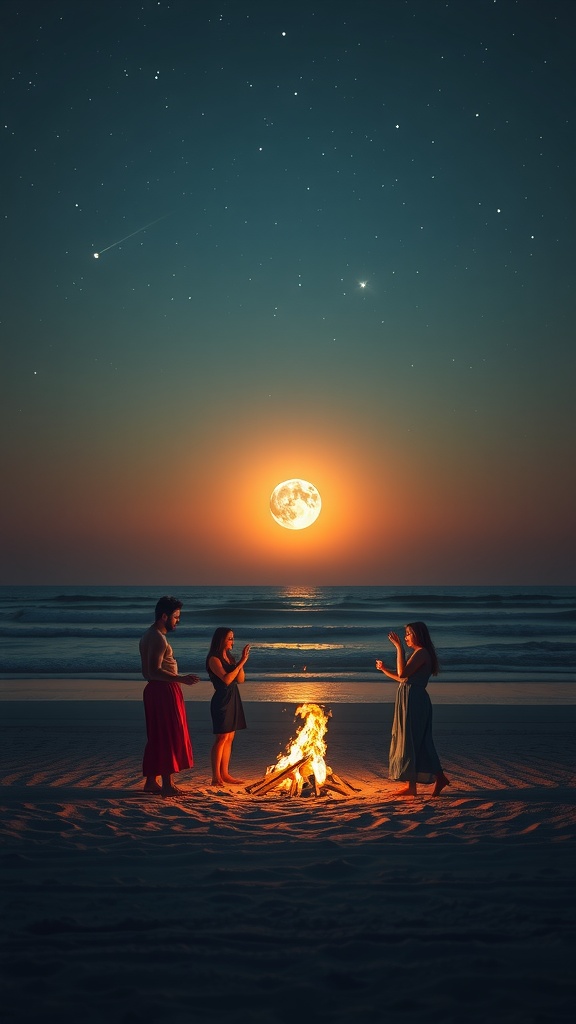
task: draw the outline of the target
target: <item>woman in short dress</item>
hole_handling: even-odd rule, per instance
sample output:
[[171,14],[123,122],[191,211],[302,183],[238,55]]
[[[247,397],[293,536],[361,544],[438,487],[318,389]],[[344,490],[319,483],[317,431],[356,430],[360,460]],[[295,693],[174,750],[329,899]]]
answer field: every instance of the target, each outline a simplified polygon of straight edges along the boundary
[[250,645],[244,646],[240,660],[236,663],[232,650],[234,643],[234,632],[226,627],[218,627],[214,632],[206,662],[207,671],[215,690],[210,706],[215,740],[211,751],[212,785],[232,784],[239,785],[243,782],[235,778],[229,773],[229,765],[234,737],[237,730],[246,728],[246,724],[242,702],[238,687],[245,680],[244,667],[250,654]]
[[437,796],[449,783],[440,763],[435,747],[432,734],[432,705],[426,688],[431,675],[437,675],[439,670],[438,658],[426,624],[422,622],[413,622],[405,626],[405,643],[413,652],[407,662],[401,639],[396,633],[390,632],[387,637],[396,649],[397,660],[396,673],[389,671],[380,659],[376,661],[376,669],[399,683],[396,695],[389,759],[389,777],[395,781],[405,781],[408,785],[399,795],[417,796],[417,782],[424,784],[434,784],[433,796]]

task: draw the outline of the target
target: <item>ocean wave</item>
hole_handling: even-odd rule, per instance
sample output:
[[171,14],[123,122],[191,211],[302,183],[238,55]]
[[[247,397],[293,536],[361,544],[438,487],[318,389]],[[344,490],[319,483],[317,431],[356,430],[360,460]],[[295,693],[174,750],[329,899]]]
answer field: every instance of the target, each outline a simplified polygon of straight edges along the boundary
[[142,613],[139,620],[132,610],[112,610],[103,608],[99,611],[95,609],[85,610],[73,609],[59,610],[47,608],[29,608],[20,610],[9,618],[3,620],[19,623],[57,623],[68,624],[81,623],[106,624],[112,626],[118,622],[130,622],[137,624],[141,632],[150,624],[151,616]]
[[[254,645],[249,667],[252,673],[300,672],[306,663],[308,672],[362,674],[373,670],[374,658],[383,656],[391,668],[395,657],[386,637],[390,630],[402,632],[405,621],[427,620],[445,671],[492,674],[524,671],[573,672],[576,650],[573,624],[576,619],[576,588],[486,588],[270,588],[173,588],[184,603],[180,626],[173,636],[176,655],[183,670],[203,665],[213,628],[222,624],[235,630],[237,651],[248,641]],[[138,640],[150,623],[159,588],[0,587],[0,637],[3,649],[2,672],[50,674],[139,673]]]
[[149,599],[144,597],[135,600],[134,596],[127,597],[120,594],[109,593],[103,594],[87,594],[80,593],[76,594],[59,594],[46,599],[52,603],[59,603],[68,604],[83,603],[91,605],[99,604],[104,607],[110,605],[131,603],[149,604]]
[[530,605],[545,607],[566,601],[573,604],[574,596],[568,591],[573,588],[566,588],[567,593],[524,593],[517,591],[506,593],[499,592],[477,593],[465,593],[457,587],[450,593],[439,592],[425,593],[419,590],[411,591],[389,591],[385,594],[371,595],[367,594],[360,599],[354,595],[342,598],[339,603],[351,607],[361,608],[365,605],[382,605],[415,606],[434,605],[450,607],[475,607],[515,605],[523,607]]
[[[290,616],[280,620],[277,615],[268,617],[259,615],[252,618],[244,614],[236,616],[182,616],[176,636],[202,635],[210,637],[217,626],[224,625],[234,630],[238,639],[241,634],[252,638],[276,632],[280,636],[298,632],[320,636],[334,633],[357,638],[379,636],[383,642],[391,630],[402,632],[405,624],[401,616],[392,619],[364,616],[363,622],[351,622],[349,617],[332,614],[305,621],[295,621]],[[64,633],[81,635],[90,629],[114,636],[123,630],[127,636],[142,635],[150,623],[150,616],[137,617],[133,614],[116,614],[76,612],[62,616],[50,611],[28,612],[18,617],[0,617],[0,635],[9,635],[14,632],[21,636],[41,634],[52,628],[55,636]],[[526,616],[503,619],[485,617],[481,620],[438,616],[432,613],[426,619],[435,641],[440,644],[449,635],[477,637],[534,637],[565,633],[576,619],[576,613],[534,617]]]
[[[82,645],[64,644],[55,652],[52,645],[39,644],[36,650],[8,650],[2,661],[2,674],[84,674],[88,673],[123,674],[140,672],[140,662],[135,645],[124,643],[108,649],[98,642],[86,642]],[[576,644],[554,643],[544,641],[512,646],[506,645],[443,649],[441,653],[441,671],[470,673],[507,674],[521,671],[558,672],[574,674]],[[248,675],[271,675],[284,672],[313,673],[325,676],[336,673],[365,674],[375,670],[374,660],[382,655],[363,646],[304,643],[272,644],[252,650]],[[193,645],[178,645],[176,653],[181,671],[193,671],[205,676],[206,645],[198,642]],[[394,657],[385,655],[384,662],[394,671]]]
[[[52,614],[28,615],[16,621],[0,621],[0,638],[27,640],[54,638],[80,639],[93,637],[102,640],[123,638],[137,640],[150,624],[149,620],[134,621],[134,615],[115,615],[112,621],[109,614],[82,614],[62,617]],[[490,622],[486,616],[481,621],[436,621],[433,616],[428,616],[428,624],[439,648],[457,642],[464,645],[482,640],[493,642],[505,637],[514,640],[564,639],[568,631],[566,624],[572,621],[572,616],[564,615],[534,619],[526,615],[516,620]],[[346,642],[365,641],[375,638],[379,644],[386,644],[389,630],[402,631],[403,627],[396,623],[340,623],[331,618],[326,622],[279,623],[277,618],[267,624],[263,621],[227,623],[236,633],[237,643],[274,638],[280,640],[300,638],[304,643],[312,640],[339,639]],[[192,620],[182,617],[174,636],[180,640],[203,638],[208,643],[214,628],[214,618],[207,624],[195,616]]]

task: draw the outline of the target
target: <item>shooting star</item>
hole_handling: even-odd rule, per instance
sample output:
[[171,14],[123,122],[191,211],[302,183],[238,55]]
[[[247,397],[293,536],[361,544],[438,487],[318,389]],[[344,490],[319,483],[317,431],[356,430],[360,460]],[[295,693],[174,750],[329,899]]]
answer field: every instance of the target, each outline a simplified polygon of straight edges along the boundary
[[162,220],[166,218],[170,214],[167,214],[147,224],[128,235],[115,242],[101,250],[93,254],[94,258],[97,259],[105,252],[118,245]]

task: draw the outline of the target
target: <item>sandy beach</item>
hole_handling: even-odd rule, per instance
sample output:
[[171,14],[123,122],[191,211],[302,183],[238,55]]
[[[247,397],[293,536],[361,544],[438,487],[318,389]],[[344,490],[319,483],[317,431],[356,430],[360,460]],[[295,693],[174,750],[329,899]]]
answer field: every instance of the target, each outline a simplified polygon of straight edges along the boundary
[[[217,1021],[237,1022],[366,1021],[560,1021],[571,1019],[574,1003],[574,858],[576,843],[576,786],[573,767],[576,710],[574,706],[435,705],[435,739],[451,786],[436,800],[424,786],[416,801],[398,798],[398,786],[385,778],[392,704],[334,704],[328,732],[328,764],[355,787],[353,795],[291,798],[274,793],[257,798],[242,788],[211,789],[208,765],[211,736],[208,711],[200,702],[187,702],[196,766],[179,777],[183,795],[166,800],[143,794],[140,770],[145,728],[142,705],[136,700],[2,700],[1,704],[0,784],[4,975],[0,1000],[11,1021],[162,1022]],[[261,777],[295,731],[294,704],[245,702],[248,730],[236,738],[233,766],[246,781]]]

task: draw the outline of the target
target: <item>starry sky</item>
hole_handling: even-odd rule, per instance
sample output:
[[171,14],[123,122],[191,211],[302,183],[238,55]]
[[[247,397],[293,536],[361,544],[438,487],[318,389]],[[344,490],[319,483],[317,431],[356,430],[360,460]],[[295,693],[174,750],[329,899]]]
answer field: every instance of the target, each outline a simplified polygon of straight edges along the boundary
[[[576,4],[569,0],[312,0],[205,0],[50,0],[4,0],[1,17],[3,157],[0,165],[3,501],[0,582],[8,584],[574,584],[576,567],[574,453],[574,39]],[[284,530],[270,516],[269,497],[276,483],[301,477],[319,488],[323,512],[306,531]]]

